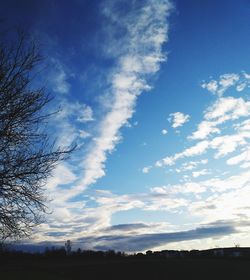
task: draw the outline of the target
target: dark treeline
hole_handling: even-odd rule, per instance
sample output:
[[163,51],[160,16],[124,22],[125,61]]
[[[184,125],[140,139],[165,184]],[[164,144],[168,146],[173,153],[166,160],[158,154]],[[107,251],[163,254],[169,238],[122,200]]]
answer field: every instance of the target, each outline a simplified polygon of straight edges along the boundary
[[119,259],[124,258],[130,256],[128,255],[127,255],[123,252],[116,252],[112,250],[106,251],[81,250],[80,248],[75,251],[71,252],[69,256],[63,247],[61,248],[51,247],[49,248],[45,248],[44,252],[26,252],[17,250],[13,250],[5,249],[0,251],[0,258],[6,259],[9,258],[27,258],[25,259],[33,258],[31,259],[38,258],[72,258],[93,259],[91,260],[100,259]]
[[217,248],[205,250],[189,250],[191,251],[183,250],[179,251],[177,250],[173,250],[153,251],[149,250],[145,253],[141,253],[127,254],[126,253],[112,250],[104,251],[82,250],[80,248],[68,254],[64,247],[51,247],[45,248],[44,252],[39,252],[34,253],[15,250],[11,250],[11,249],[7,247],[0,249],[0,259],[5,260],[9,258],[18,259],[20,258],[25,259],[35,258],[39,259],[41,258],[45,259],[48,258],[54,259],[67,258],[74,259],[97,260],[113,260],[146,259],[202,259],[206,258],[225,259],[229,258],[240,259],[250,259],[250,248],[246,247]]

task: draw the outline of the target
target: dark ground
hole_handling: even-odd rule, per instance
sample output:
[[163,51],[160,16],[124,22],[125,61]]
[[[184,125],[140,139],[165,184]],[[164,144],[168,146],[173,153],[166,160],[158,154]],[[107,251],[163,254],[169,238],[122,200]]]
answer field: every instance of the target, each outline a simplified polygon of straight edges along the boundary
[[142,279],[159,280],[168,279],[172,280],[187,279],[193,280],[197,279],[201,280],[210,279],[250,279],[250,260],[222,259],[184,259],[162,260],[122,260],[90,261],[75,259],[58,259],[54,260],[48,259],[40,259],[26,260],[16,259],[12,260],[5,260],[0,263],[0,280],[52,280],[79,279],[89,280],[102,279]]

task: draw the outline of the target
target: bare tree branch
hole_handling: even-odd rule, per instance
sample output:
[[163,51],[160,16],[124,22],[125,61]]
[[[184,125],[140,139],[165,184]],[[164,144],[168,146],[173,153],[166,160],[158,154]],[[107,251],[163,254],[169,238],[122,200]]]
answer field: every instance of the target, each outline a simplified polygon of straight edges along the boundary
[[35,89],[32,88],[32,74],[34,74],[34,70],[41,62],[41,57],[36,46],[24,33],[20,33],[16,42],[10,46],[0,41],[0,240],[4,240],[7,238],[19,238],[30,234],[33,227],[41,221],[42,214],[46,211],[46,199],[44,195],[44,186],[53,169],[58,162],[67,158],[74,148],[55,148],[48,134],[42,128],[45,121],[49,119],[50,114],[44,113],[44,109],[51,99],[43,88]]

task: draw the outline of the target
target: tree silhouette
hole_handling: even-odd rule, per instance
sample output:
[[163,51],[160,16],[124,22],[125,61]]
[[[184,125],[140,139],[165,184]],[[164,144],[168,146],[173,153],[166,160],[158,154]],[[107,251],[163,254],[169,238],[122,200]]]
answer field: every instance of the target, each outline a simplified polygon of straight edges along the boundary
[[16,37],[7,43],[6,36],[1,38],[0,45],[0,240],[4,240],[7,238],[18,238],[31,233],[32,227],[41,221],[42,214],[46,211],[44,191],[44,187],[47,179],[58,161],[66,158],[74,148],[56,148],[45,129],[45,124],[50,116],[45,110],[47,104],[52,100],[43,88],[34,89],[32,86],[35,71],[41,63],[41,57],[37,45],[27,36],[23,33],[19,32]]
[[71,254],[72,246],[72,244],[70,240],[68,240],[65,242],[65,246],[66,254],[69,255]]

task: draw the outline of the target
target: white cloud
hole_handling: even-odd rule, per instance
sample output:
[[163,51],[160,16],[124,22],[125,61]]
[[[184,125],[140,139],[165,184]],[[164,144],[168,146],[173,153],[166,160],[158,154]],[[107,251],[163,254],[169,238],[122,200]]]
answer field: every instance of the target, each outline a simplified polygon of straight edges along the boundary
[[219,84],[221,87],[218,92],[219,94],[223,94],[227,89],[235,84],[239,79],[239,75],[237,74],[231,73],[233,74],[225,74],[220,76]]
[[172,127],[175,128],[180,127],[185,123],[189,121],[190,117],[188,114],[186,115],[180,112],[174,112],[176,113],[172,113],[168,116],[170,116],[169,121],[172,122]]
[[88,105],[83,103],[77,102],[68,101],[66,98],[60,100],[60,105],[61,109],[57,117],[60,118],[72,118],[72,117],[79,122],[83,123],[87,122],[92,121],[94,120],[93,116],[93,112],[92,108]]
[[218,80],[212,79],[208,82],[202,82],[201,87],[220,97],[231,87],[235,87],[236,91],[240,92],[250,85],[250,81],[249,77],[250,75],[244,72],[238,74],[234,73],[224,74],[219,76]]
[[[113,151],[116,145],[121,139],[120,128],[128,123],[128,120],[132,117],[137,98],[142,92],[151,89],[145,79],[149,74],[153,74],[159,69],[161,61],[165,60],[162,51],[162,45],[167,39],[168,26],[166,17],[169,13],[171,6],[168,1],[153,1],[149,0],[141,10],[139,14],[132,9],[128,15],[122,22],[110,7],[109,16],[112,17],[117,17],[117,24],[122,24],[123,28],[127,29],[127,33],[123,35],[124,45],[119,49],[120,53],[117,57],[117,65],[110,74],[110,85],[109,94],[100,99],[106,103],[101,105],[106,113],[100,122],[86,154],[83,154],[83,160],[79,164],[84,170],[82,175],[75,185],[70,188],[58,190],[59,194],[55,202],[58,208],[66,204],[69,207],[68,199],[79,194],[90,184],[94,183],[99,178],[105,175],[105,162],[109,153]],[[85,104],[66,102],[65,99],[61,110],[59,118],[66,120],[68,133],[62,133],[61,142],[70,143],[75,139],[76,135],[86,139],[91,134],[82,129],[77,129],[69,120],[69,118],[75,117],[77,121],[83,123],[93,120],[93,113],[91,108]],[[128,66],[132,59],[135,66],[129,68]],[[117,40],[113,40],[111,44],[117,44]],[[65,132],[65,121],[62,128]],[[107,5],[105,9],[109,9]],[[112,25],[112,28],[117,28]],[[108,223],[109,219],[105,222]]]
[[78,107],[80,107],[77,112],[78,116],[77,121],[85,123],[84,122],[94,121],[92,120],[94,120],[93,116],[93,112],[91,107],[85,104],[83,104]]
[[200,176],[209,174],[209,171],[207,169],[203,169],[198,171],[194,171],[193,170],[192,175],[194,178],[200,177]]
[[222,192],[227,191],[233,189],[239,189],[242,187],[246,186],[250,181],[250,172],[248,171],[240,173],[241,174],[231,176],[225,179],[215,178],[210,179],[202,182],[202,185],[205,186],[211,190],[212,190],[215,192]]
[[192,193],[193,194],[197,194],[202,193],[206,191],[206,187],[201,185],[201,184],[194,182],[188,182],[181,185],[172,185],[156,187],[151,188],[150,190],[152,194],[160,195],[170,197],[171,195],[171,197],[181,194],[188,194]]
[[144,174],[149,173],[149,172],[152,167],[153,166],[146,166],[148,167],[144,167],[142,170],[142,171]]
[[54,127],[52,128],[57,130],[57,145],[65,147],[70,145],[75,142],[78,137],[83,138],[87,138],[91,135],[84,133],[82,127],[85,123],[93,120],[93,113],[91,108],[87,105],[82,103],[69,101],[66,97],[61,97],[57,99],[58,104],[59,102],[60,109],[59,113],[55,115],[52,121]]
[[218,134],[220,133],[220,129],[215,126],[219,124],[216,122],[206,121],[202,121],[198,126],[197,130],[194,133],[193,131],[192,135],[188,138],[193,140],[196,139],[204,139],[208,137],[211,134],[217,133]]
[[179,154],[177,158],[188,157],[192,157],[194,156],[203,154],[208,148],[209,146],[209,142],[205,140],[200,142],[199,142],[195,145],[189,148],[188,148],[181,153]]
[[221,131],[217,126],[222,124],[227,121],[236,120],[241,117],[246,117],[250,115],[250,102],[246,101],[242,98],[227,97],[223,97],[218,99],[215,103],[206,110],[204,114],[204,120],[198,125],[198,129],[188,138],[193,139],[205,139],[210,135],[216,133],[220,133]]
[[[121,17],[112,10],[113,4],[111,1],[104,11],[109,20],[113,21],[112,29],[117,25],[128,31],[123,35],[123,45],[119,47],[119,51],[117,56],[118,64],[111,74],[110,103],[107,107],[108,111],[106,115],[100,123],[98,135],[90,148],[88,153],[84,159],[85,173],[78,187],[83,189],[87,186],[96,182],[96,180],[105,175],[105,163],[108,153],[112,152],[121,139],[120,130],[128,121],[132,117],[137,98],[143,91],[151,89],[145,79],[148,74],[153,74],[159,70],[160,62],[165,60],[162,51],[162,44],[167,41],[168,24],[166,18],[170,11],[171,7],[169,1],[147,0],[145,6],[140,10],[132,11],[126,16]],[[113,45],[117,43],[117,40],[111,40]]]
[[160,132],[164,135],[165,135],[169,132],[165,129],[164,129]]
[[173,156],[166,157],[159,161],[157,161],[155,165],[158,167],[160,167],[166,165],[170,165],[168,166],[174,165],[176,160],[187,157],[191,157],[203,154],[208,148],[209,146],[209,142],[205,140],[200,142],[199,142],[195,145],[191,147],[186,149],[182,152],[181,153],[177,153]]
[[178,209],[183,208],[181,207],[186,207],[188,204],[189,203],[187,199],[181,198],[168,197],[161,195],[151,197],[148,201],[146,201],[144,206],[143,209],[145,211],[165,211],[174,212]]
[[84,139],[91,137],[91,133],[88,132],[84,130],[79,130],[79,136]]
[[250,148],[248,148],[248,149],[241,153],[236,156],[232,157],[229,159],[228,159],[226,163],[229,165],[237,165],[241,163],[246,161],[250,161]]
[[237,130],[237,131],[241,132],[245,132],[250,131],[250,119],[248,119],[240,123],[234,125],[234,126]]
[[[204,113],[204,118],[198,126],[198,129],[189,136],[188,139],[195,140],[200,140],[200,141],[188,148],[180,152],[157,161],[155,164],[156,167],[169,166],[173,165],[180,159],[202,155],[210,149],[215,151],[214,158],[219,158],[227,155],[235,151],[240,147],[248,145],[250,134],[250,120],[245,120],[240,123],[231,124],[231,128],[233,128],[235,132],[230,134],[223,134],[222,136],[223,129],[216,127],[226,122],[239,120],[241,118],[245,118],[250,116],[250,101],[246,100],[241,97],[237,98],[230,96],[226,97],[218,97],[215,102],[206,109]],[[205,139],[215,133],[222,135],[220,136],[215,137],[210,140]],[[229,85],[230,83],[226,78],[220,83],[224,85]],[[237,159],[228,160],[229,165]]]
[[204,165],[208,163],[208,160],[206,159],[202,159],[204,160],[196,161],[190,161],[183,163],[181,167],[181,171],[187,171],[192,170],[196,168],[200,165],[202,165],[200,164]]
[[64,93],[68,93],[70,88],[70,86],[68,82],[66,81],[66,77],[67,77],[64,71],[62,70],[54,76],[54,85],[53,89],[55,92]]
[[52,89],[57,93],[59,93],[63,94],[68,93],[70,89],[70,85],[67,80],[68,80],[69,76],[66,72],[65,68],[59,60],[52,58],[51,60],[53,65],[55,68],[54,72],[52,73],[50,73],[50,81],[52,85]]
[[211,82],[203,83],[201,86],[201,87],[206,89],[214,94],[216,93],[218,88],[218,84],[217,81],[213,80],[209,81]]
[[208,197],[204,200],[200,200],[189,205],[189,210],[191,215],[201,216],[204,222],[212,222],[218,220],[223,220],[232,219],[235,221],[240,221],[239,217],[243,217],[249,221],[250,216],[249,201],[250,189],[249,191],[250,177],[249,171],[233,176],[229,177],[225,179],[217,179],[217,178],[208,180],[200,183],[206,188],[213,191],[213,194]]
[[246,81],[250,80],[250,74],[243,72],[244,77],[248,80]]
[[236,90],[239,92],[243,91],[247,86],[247,83],[245,82],[243,82],[241,83],[236,86]]
[[67,184],[72,183],[77,179],[76,175],[74,174],[70,168],[70,167],[65,164],[61,163],[62,164],[57,165],[55,169],[53,170],[52,175],[48,181],[46,185],[46,188],[49,190],[54,190],[59,185],[63,185]]
[[250,102],[246,101],[242,98],[226,97],[222,97],[217,100],[211,107],[209,107],[205,114],[204,118],[207,120],[214,120],[216,119],[220,121],[220,123],[225,121],[228,120],[237,119],[241,117],[244,117],[249,116],[250,112]]
[[205,140],[201,141],[179,153],[174,154],[176,155],[166,157],[156,162],[155,165],[156,167],[169,166],[174,165],[177,160],[201,155],[208,151],[208,149],[212,149],[216,151],[215,158],[223,157],[224,156],[235,151],[238,147],[247,145],[250,137],[250,131],[242,131],[238,130],[236,134],[226,135],[216,137],[209,141]]
[[[204,215],[204,219],[213,221],[217,218],[235,217],[237,213],[248,213],[245,209],[241,211],[239,207],[248,206],[250,175],[248,171],[235,176],[228,176],[224,179],[215,176],[206,181],[192,182],[191,175],[189,182],[152,188],[150,193],[139,193],[131,195],[115,195],[108,191],[97,191],[89,197],[81,198],[81,201],[75,202],[67,201],[71,197],[80,193],[89,185],[105,174],[105,162],[109,153],[113,151],[116,145],[121,139],[120,128],[128,123],[128,119],[132,116],[137,98],[141,91],[150,89],[146,82],[144,74],[153,74],[158,70],[163,57],[161,50],[162,41],[167,40],[167,29],[166,22],[163,18],[162,9],[158,14],[148,8],[144,12],[141,19],[126,19],[129,29],[127,41],[132,43],[124,46],[118,65],[111,74],[110,98],[106,113],[100,124],[97,136],[93,139],[85,161],[80,164],[86,172],[82,180],[73,185],[77,179],[71,167],[66,165],[58,166],[47,186],[50,194],[56,196],[52,205],[55,210],[53,215],[50,219],[50,225],[45,226],[41,233],[50,230],[56,232],[59,227],[65,233],[63,238],[70,236],[70,239],[85,236],[99,236],[111,225],[112,217],[116,212],[125,211],[132,209],[140,209],[144,211],[162,211],[175,213],[188,210],[194,215]],[[209,160],[205,159],[190,162],[190,157],[201,156],[210,149],[215,150],[215,157],[221,157],[231,153],[242,147],[241,153],[226,160],[229,165],[241,164],[241,168],[249,168],[248,156],[245,149],[249,142],[250,134],[250,120],[246,120],[231,127],[236,131],[231,135],[223,135],[223,129],[216,127],[227,121],[249,116],[249,102],[241,98],[221,97],[204,112],[204,119],[198,127],[196,135],[193,139],[201,141],[185,149],[181,152],[165,158],[156,162],[156,166],[173,165],[180,159],[189,159],[177,169],[181,171],[191,171],[190,174],[195,178],[209,173],[207,169],[195,170],[198,166],[207,164]],[[82,122],[93,120],[92,108],[86,110],[92,113],[84,112],[88,105],[83,104],[66,105],[64,113],[66,117],[77,112],[76,117],[82,112]],[[220,81],[210,84],[209,89],[219,94],[234,84],[241,88],[233,77],[225,76]],[[159,35],[150,37],[150,33],[145,37],[139,39],[138,30],[143,31],[148,21],[150,29],[152,19],[157,21],[161,20],[162,28]],[[91,136],[89,132],[82,129],[73,129],[65,139],[78,133],[83,139]],[[147,1],[156,9],[160,7],[168,7],[165,1]],[[96,207],[87,207],[85,203],[85,198],[95,203]],[[222,135],[206,141],[208,136],[216,133]],[[152,166],[147,166],[142,169],[142,173],[148,173]],[[141,49],[153,47],[153,51],[144,53]],[[63,184],[72,184],[71,188],[63,188]],[[141,48],[136,50],[138,39],[141,44]],[[211,196],[205,199],[207,192],[212,192]],[[195,196],[195,201],[190,199],[191,194]],[[180,126],[177,120],[176,127]],[[137,233],[145,232],[142,230]]]
[[201,86],[209,91],[214,94],[217,94],[218,96],[222,96],[228,88],[233,86],[239,81],[240,77],[238,74],[231,73],[229,74],[224,74],[220,76],[218,81],[214,80],[212,80],[208,82],[204,82]]
[[232,134],[234,135],[226,135],[219,137],[214,138],[210,143],[210,147],[213,149],[217,150],[217,152],[215,156],[215,158],[220,158],[218,157],[224,156],[235,151],[237,147],[247,144],[247,142],[246,138],[249,138],[250,136],[250,135],[236,134]]
[[250,162],[246,162],[241,165],[239,166],[242,168],[250,168]]

